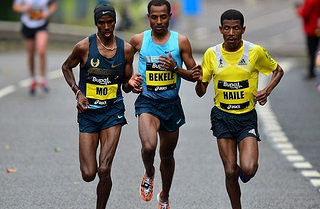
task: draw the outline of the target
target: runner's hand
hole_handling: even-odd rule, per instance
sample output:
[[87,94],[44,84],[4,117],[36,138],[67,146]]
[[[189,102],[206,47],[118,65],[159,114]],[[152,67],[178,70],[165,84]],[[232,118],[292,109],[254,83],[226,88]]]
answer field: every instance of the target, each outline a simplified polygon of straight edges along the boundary
[[165,56],[163,56],[163,55],[159,57],[159,64],[161,64],[162,68],[163,68],[170,71],[174,71],[174,67],[177,65],[170,52],[168,53],[169,57]]
[[254,95],[255,100],[262,106],[266,104],[267,102],[267,98],[269,95],[269,93],[265,90],[260,90],[262,91],[257,91]]
[[192,73],[192,80],[195,81],[202,81],[203,76],[202,73],[202,69],[201,65],[197,65],[195,66],[191,69]]
[[137,73],[133,75],[128,82],[130,86],[132,86],[133,87],[132,92],[137,93],[141,93],[142,91],[142,86],[141,86],[143,82],[143,78],[142,78],[140,73]]
[[88,99],[80,92],[79,93],[77,99],[77,108],[79,113],[83,113],[86,110],[90,108],[89,105]]

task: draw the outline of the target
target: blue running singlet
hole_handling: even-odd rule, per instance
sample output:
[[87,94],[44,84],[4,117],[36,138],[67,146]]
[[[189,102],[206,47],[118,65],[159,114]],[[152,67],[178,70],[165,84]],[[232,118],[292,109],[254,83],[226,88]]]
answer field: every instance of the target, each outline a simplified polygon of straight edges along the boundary
[[117,50],[115,55],[111,58],[107,58],[101,55],[97,47],[96,38],[96,34],[92,34],[89,38],[89,52],[87,61],[84,66],[85,67],[80,67],[80,75],[79,88],[84,95],[89,99],[90,108],[95,109],[105,107],[119,101],[123,100],[121,89],[121,85],[123,81],[124,71],[125,66],[124,45],[124,41],[116,36]]
[[143,40],[141,48],[139,55],[138,72],[142,74],[143,82],[142,86],[143,88],[142,95],[153,99],[172,99],[177,97],[179,90],[181,82],[181,77],[174,73],[170,71],[163,69],[158,61],[160,55],[168,56],[169,52],[180,68],[182,65],[182,61],[180,55],[179,45],[178,38],[178,33],[170,30],[170,37],[168,41],[163,45],[159,45],[154,43],[151,36],[151,29],[143,32]]

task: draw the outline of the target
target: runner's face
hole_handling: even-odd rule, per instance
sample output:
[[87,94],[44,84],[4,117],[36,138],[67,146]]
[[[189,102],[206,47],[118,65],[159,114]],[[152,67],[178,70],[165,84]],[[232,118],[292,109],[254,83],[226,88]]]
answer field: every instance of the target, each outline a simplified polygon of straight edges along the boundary
[[171,14],[168,14],[167,5],[157,6],[152,5],[150,9],[150,13],[148,15],[150,26],[153,32],[160,35],[165,33],[168,31],[169,23],[169,22],[171,18]]
[[113,37],[113,33],[115,28],[116,21],[110,16],[106,15],[104,15],[97,20],[97,24],[98,32],[101,36],[99,37],[104,37],[106,39],[112,38]]
[[243,35],[245,31],[245,27],[242,27],[241,25],[241,21],[239,20],[224,20],[222,26],[219,26],[220,31],[223,36],[224,42],[224,46],[227,51],[235,51],[239,49],[242,45],[242,35]]

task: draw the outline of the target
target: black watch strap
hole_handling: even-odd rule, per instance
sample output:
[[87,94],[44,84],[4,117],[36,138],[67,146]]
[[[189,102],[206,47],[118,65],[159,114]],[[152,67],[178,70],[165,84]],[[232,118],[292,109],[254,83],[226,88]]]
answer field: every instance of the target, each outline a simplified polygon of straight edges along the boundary
[[176,73],[178,72],[178,68],[179,68],[176,62],[175,61],[175,65],[173,69],[173,72]]

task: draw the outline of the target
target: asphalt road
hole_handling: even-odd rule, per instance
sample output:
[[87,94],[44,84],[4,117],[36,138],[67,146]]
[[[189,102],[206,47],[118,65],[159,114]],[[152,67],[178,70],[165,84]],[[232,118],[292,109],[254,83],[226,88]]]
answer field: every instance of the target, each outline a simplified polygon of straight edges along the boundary
[[[69,52],[63,51],[49,51],[48,60],[50,93],[46,94],[39,90],[35,96],[29,96],[27,87],[28,79],[24,50],[1,53],[0,60],[0,169],[0,208],[21,209],[37,209],[43,208],[66,209],[75,208],[87,209],[95,207],[95,192],[97,181],[86,183],[82,181],[78,161],[78,131],[76,121],[75,97],[65,82],[59,68]],[[290,69],[286,74],[280,86],[272,93],[268,106],[259,108],[261,134],[259,168],[256,177],[246,184],[241,184],[243,208],[258,209],[320,209],[320,186],[315,183],[320,180],[316,174],[320,172],[319,157],[320,126],[319,122],[320,108],[320,96],[315,89],[315,81],[303,81],[303,60],[282,57],[276,60],[285,68]],[[230,207],[224,184],[223,168],[217,152],[216,142],[209,129],[209,113],[212,106],[212,91],[200,99],[195,95],[193,83],[183,82],[180,93],[187,122],[181,129],[179,143],[175,153],[176,163],[176,171],[170,197],[171,208],[182,209],[225,209]],[[132,209],[157,208],[156,198],[146,204],[139,197],[139,185],[144,172],[140,154],[140,143],[137,132],[137,121],[134,115],[133,105],[136,95],[125,93],[126,115],[129,124],[124,126],[112,170],[113,188],[107,208]],[[160,191],[159,154],[157,154],[155,164],[157,168],[155,183],[155,193]],[[297,163],[310,164],[312,168],[297,168]],[[7,173],[6,168],[16,169],[16,173]],[[198,63],[201,55],[196,55]]]
[[[175,29],[190,38],[193,50],[202,53],[204,49],[222,40],[218,30],[220,14],[228,8],[237,8],[245,14],[246,31],[245,39],[265,46],[275,57],[286,71],[284,78],[271,95],[268,105],[263,107],[258,106],[260,130],[261,134],[259,168],[257,175],[247,184],[241,184],[243,208],[250,209],[320,209],[320,153],[320,96],[316,90],[316,81],[307,81],[303,79],[306,69],[305,59],[300,59],[305,53],[300,20],[294,13],[292,0],[272,0],[268,1],[254,0],[204,0],[203,13],[196,18],[184,17],[180,20]],[[0,208],[19,209],[48,209],[84,209],[95,208],[95,192],[97,181],[86,183],[82,181],[78,161],[78,130],[76,122],[75,98],[65,82],[59,69],[71,48],[67,45],[68,51],[53,50],[48,52],[48,62],[50,93],[45,95],[40,89],[35,96],[28,95],[28,76],[26,64],[26,56],[24,51],[4,51],[1,44],[0,64]],[[180,140],[175,154],[176,160],[176,171],[170,197],[170,204],[172,209],[224,209],[231,207],[225,190],[223,170],[217,150],[216,142],[209,129],[209,113],[212,106],[212,91],[200,99],[194,94],[194,84],[183,81],[180,95],[182,100],[187,122],[181,129]],[[107,208],[130,209],[137,208],[141,209],[156,208],[156,199],[146,203],[141,200],[139,194],[139,185],[144,171],[140,155],[140,143],[137,132],[137,120],[134,116],[133,102],[137,96],[133,94],[125,94],[126,116],[129,124],[124,126],[112,170],[113,188]],[[157,168],[155,183],[155,193],[160,191],[160,174]],[[14,173],[7,173],[6,168],[16,169]],[[0,32],[0,35],[9,35],[13,32]],[[159,167],[159,156],[156,155],[156,166]],[[16,49],[24,49],[23,45],[12,47]],[[262,86],[266,79],[261,79]]]

